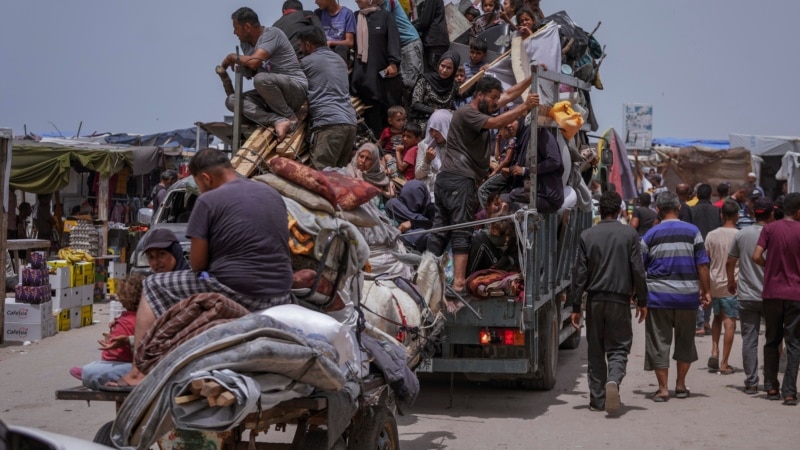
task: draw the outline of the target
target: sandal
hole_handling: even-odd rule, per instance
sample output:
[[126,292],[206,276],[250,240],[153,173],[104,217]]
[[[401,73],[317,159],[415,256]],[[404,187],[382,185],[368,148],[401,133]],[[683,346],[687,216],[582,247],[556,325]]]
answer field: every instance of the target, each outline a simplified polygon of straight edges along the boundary
[[689,397],[690,395],[690,390],[687,388],[683,390],[678,390],[676,387],[675,392],[675,397],[680,399],[684,399]]
[[646,396],[654,402],[660,403],[662,402],[666,402],[669,400],[669,396],[663,396],[659,395],[659,391],[656,391]]
[[732,366],[728,366],[728,368],[721,370],[718,371],[718,374],[723,375],[728,375],[733,374],[736,372],[736,368]]
[[[115,381],[108,382],[105,385],[99,386],[99,390],[103,391],[116,392],[131,392],[137,385],[132,385],[127,382],[121,377]],[[109,384],[114,383],[115,385]]]
[[710,356],[712,357],[709,357],[707,365],[709,370],[713,370],[714,371],[719,370],[719,361],[718,357]]

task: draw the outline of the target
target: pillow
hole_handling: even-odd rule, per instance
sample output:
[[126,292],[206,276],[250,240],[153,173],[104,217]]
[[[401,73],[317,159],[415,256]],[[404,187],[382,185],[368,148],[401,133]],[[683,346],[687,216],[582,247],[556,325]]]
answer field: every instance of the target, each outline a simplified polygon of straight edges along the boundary
[[322,211],[332,215],[335,211],[333,206],[325,198],[274,174],[268,173],[253,178],[268,185],[275,189],[284,196],[292,199],[311,210]]
[[325,175],[311,167],[305,166],[296,161],[281,157],[277,157],[270,160],[269,164],[273,172],[278,176],[323,197],[332,205],[336,205],[336,198]]
[[346,176],[336,172],[323,172],[335,197],[336,202],[341,209],[345,211],[351,211],[368,201],[380,193],[379,189],[373,185],[365,181]]
[[380,218],[375,216],[372,210],[366,208],[373,205],[367,203],[357,207],[349,211],[340,211],[336,213],[336,216],[341,218],[351,223],[357,227],[364,228],[371,228],[381,224]]
[[[317,271],[310,269],[302,269],[293,273],[293,280],[292,289],[311,289],[317,275]],[[328,301],[328,298],[333,291],[333,286],[331,282],[323,276],[320,281],[317,287],[317,292],[323,296],[312,295],[305,299],[303,295],[297,296],[302,300],[308,300],[316,304]],[[337,311],[342,309],[345,305],[338,293],[334,297],[333,302],[327,306],[326,311]],[[317,306],[325,306],[321,304]]]

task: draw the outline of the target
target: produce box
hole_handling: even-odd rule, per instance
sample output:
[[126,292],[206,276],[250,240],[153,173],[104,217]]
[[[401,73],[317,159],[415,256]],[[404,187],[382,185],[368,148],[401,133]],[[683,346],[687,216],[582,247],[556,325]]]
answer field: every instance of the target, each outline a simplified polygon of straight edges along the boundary
[[21,284],[24,286],[42,286],[49,283],[49,272],[47,268],[39,268],[35,269],[31,267],[23,267],[22,270]]
[[93,308],[92,304],[87,306],[83,306],[80,308],[81,312],[81,326],[89,326],[93,324]]
[[19,285],[15,286],[15,298],[18,304],[19,303],[39,304],[51,301],[51,289],[49,283],[42,286],[27,286]]
[[62,309],[56,317],[56,321],[57,331],[69,331],[71,323],[71,309]]
[[56,332],[55,320],[51,318],[44,322],[35,324],[11,322],[5,322],[4,327],[4,336],[5,340],[18,342],[39,340],[54,335]]
[[6,298],[5,305],[5,323],[9,322],[31,324],[39,324],[51,319],[53,314],[53,303],[50,301],[39,304],[35,304],[19,303],[10,298]]

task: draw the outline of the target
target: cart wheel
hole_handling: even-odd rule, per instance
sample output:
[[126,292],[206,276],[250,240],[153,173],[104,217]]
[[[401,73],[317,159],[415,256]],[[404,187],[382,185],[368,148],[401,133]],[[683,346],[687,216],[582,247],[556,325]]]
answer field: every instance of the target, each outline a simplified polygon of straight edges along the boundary
[[[310,450],[328,450],[328,431],[324,429],[315,429],[315,430],[306,431],[304,444],[303,448]],[[340,437],[334,444],[330,450],[346,450],[346,446],[343,439]]]
[[109,421],[100,427],[95,436],[92,442],[116,448],[111,439],[111,430],[115,421]]
[[395,450],[399,449],[399,438],[396,421],[394,416],[389,409],[384,406],[374,406],[365,409],[353,425],[347,448],[350,450]]

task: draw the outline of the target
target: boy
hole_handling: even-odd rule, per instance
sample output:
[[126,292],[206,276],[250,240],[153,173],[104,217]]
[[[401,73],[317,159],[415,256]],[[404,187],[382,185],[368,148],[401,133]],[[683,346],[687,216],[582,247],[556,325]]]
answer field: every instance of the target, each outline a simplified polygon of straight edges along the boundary
[[387,167],[387,171],[391,177],[396,173],[395,155],[395,147],[402,144],[402,139],[406,118],[406,111],[404,107],[399,105],[391,106],[387,111],[387,121],[389,126],[382,131],[377,146],[382,150],[384,161]]
[[470,78],[480,71],[481,67],[485,65],[484,60],[488,50],[488,42],[484,39],[476,39],[470,44],[469,53],[469,62],[464,64],[466,79]]
[[423,135],[421,127],[417,123],[410,122],[405,125],[402,137],[402,145],[396,146],[395,148],[397,160],[397,170],[409,181],[415,179],[415,167],[418,149],[418,145]]
[[[453,101],[453,106],[454,110],[459,108],[463,106],[471,101],[471,97],[468,92],[465,92],[463,96],[457,94]],[[454,81],[455,80],[455,85],[459,86],[463,84],[467,79],[464,65],[460,65],[456,70]]]

